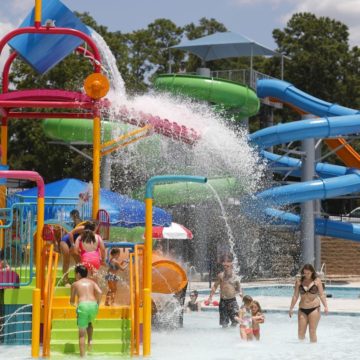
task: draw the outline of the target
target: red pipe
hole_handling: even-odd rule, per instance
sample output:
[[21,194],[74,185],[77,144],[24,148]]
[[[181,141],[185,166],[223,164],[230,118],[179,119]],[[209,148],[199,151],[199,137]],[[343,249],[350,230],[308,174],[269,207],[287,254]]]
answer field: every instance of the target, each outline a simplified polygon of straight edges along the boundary
[[30,108],[34,107],[49,108],[67,108],[72,109],[76,108],[87,109],[94,109],[94,103],[88,102],[73,102],[39,101],[35,101],[23,100],[19,101],[13,100],[0,100],[0,108],[19,108],[26,107]]
[[7,116],[10,118],[32,119],[54,118],[67,118],[88,119],[93,119],[94,115],[93,113],[65,113],[61,112],[57,113],[37,112],[12,112],[10,111]]
[[6,62],[4,66],[3,72],[2,85],[2,92],[4,93],[8,92],[9,78],[9,73],[11,65],[16,57],[17,57],[17,52],[15,51],[11,53]]
[[38,173],[33,171],[29,171],[3,170],[4,171],[0,171],[0,178],[20,179],[25,180],[31,180],[36,182],[38,190],[38,197],[40,198],[44,198],[44,183],[43,179]]

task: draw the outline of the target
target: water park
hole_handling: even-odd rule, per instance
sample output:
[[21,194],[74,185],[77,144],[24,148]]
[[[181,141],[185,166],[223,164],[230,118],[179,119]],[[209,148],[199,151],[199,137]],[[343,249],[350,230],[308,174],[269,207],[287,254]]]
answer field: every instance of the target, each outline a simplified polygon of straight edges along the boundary
[[[8,45],[11,49],[2,69],[0,101],[1,130],[0,205],[0,354],[14,359],[75,357],[82,355],[87,331],[89,356],[107,359],[142,356],[157,360],[166,359],[303,359],[322,356],[331,359],[357,359],[360,348],[356,335],[360,329],[360,282],[337,278],[331,264],[359,264],[360,224],[322,214],[321,201],[349,196],[360,192],[360,156],[348,140],[360,132],[359,110],[318,99],[284,80],[284,55],[230,32],[217,33],[193,40],[185,40],[169,49],[170,60],[171,52],[189,52],[203,60],[197,73],[172,72],[170,61],[168,73],[155,76],[150,94],[128,96],[114,57],[104,39],[59,0],[34,0],[34,6],[18,28],[8,32],[0,41],[0,55]],[[18,118],[26,122],[39,122],[52,147],[65,147],[81,155],[91,166],[91,182],[68,177],[44,184],[43,174],[32,168],[12,170],[8,163],[10,147],[9,125]],[[91,69],[76,91],[57,88],[45,83],[41,88],[16,89],[11,71],[19,61],[28,65],[40,77],[74,54]],[[206,61],[239,56],[249,56],[251,68],[237,81],[228,80],[206,67]],[[253,58],[257,56],[279,56],[280,78],[271,77],[254,70]],[[96,295],[97,315],[81,315],[81,304],[95,302],[84,295],[89,288]],[[274,124],[274,112],[292,110],[299,117],[294,121]],[[129,177],[130,188],[126,195],[112,190],[111,183]],[[317,332],[319,343],[302,343],[301,326],[309,327],[309,341],[315,342],[320,313],[324,312]],[[266,125],[250,134],[251,116],[265,117]],[[89,253],[97,253],[97,260],[83,261]],[[338,156],[338,163],[322,161],[330,156]],[[261,341],[243,341],[259,337],[261,325]],[[236,299],[237,295],[244,305],[239,309]],[[50,160],[44,153],[43,163]],[[300,308],[294,307],[300,297]]]

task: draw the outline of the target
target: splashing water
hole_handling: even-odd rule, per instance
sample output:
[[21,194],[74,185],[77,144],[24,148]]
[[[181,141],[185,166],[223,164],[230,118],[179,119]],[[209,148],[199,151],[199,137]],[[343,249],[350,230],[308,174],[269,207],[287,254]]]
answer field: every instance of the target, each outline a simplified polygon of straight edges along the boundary
[[108,96],[111,101],[118,100],[124,101],[126,96],[124,82],[118,70],[117,65],[116,59],[112,53],[109,47],[101,35],[97,33],[94,29],[91,29],[91,35],[99,50],[101,56],[103,69],[106,72],[110,82],[110,91]]
[[[192,147],[186,144],[155,134],[138,142],[132,144],[111,156],[112,170],[117,175],[112,177],[112,185],[123,193],[132,196],[134,191],[139,189],[151,176],[170,174],[202,175],[210,178],[230,178],[236,181],[239,186],[233,191],[236,198],[244,193],[253,195],[262,185],[265,172],[265,166],[262,162],[256,150],[249,145],[247,130],[228,120],[224,120],[221,113],[217,112],[206,103],[201,103],[190,99],[168,94],[151,92],[147,94],[126,98],[123,82],[116,66],[116,61],[110,50],[104,41],[99,35],[94,34],[101,51],[103,57],[109,65],[105,65],[115,83],[110,98],[114,114],[122,107],[126,107],[131,117],[137,118],[140,113],[150,114],[188,128],[193,128],[202,138]],[[230,226],[227,222],[218,237],[229,236],[232,251],[235,255],[235,240],[231,234]],[[220,195],[210,195],[205,201],[219,202]],[[246,241],[255,237],[250,235],[245,238],[237,241]],[[221,208],[222,216],[226,220],[225,210]],[[183,201],[192,204],[192,198]],[[197,238],[197,247],[202,240]],[[208,208],[215,205],[207,203]],[[235,132],[230,127],[237,128]],[[205,233],[203,241],[207,240]]]
[[233,257],[233,263],[234,269],[236,274],[240,274],[240,267],[237,255],[234,248],[235,248],[235,238],[234,238],[232,230],[228,222],[226,212],[222,202],[218,194],[211,184],[208,183],[207,186],[209,186],[215,197],[216,198],[221,209],[222,215],[222,219],[223,217],[226,226],[228,238],[230,254],[231,253]]

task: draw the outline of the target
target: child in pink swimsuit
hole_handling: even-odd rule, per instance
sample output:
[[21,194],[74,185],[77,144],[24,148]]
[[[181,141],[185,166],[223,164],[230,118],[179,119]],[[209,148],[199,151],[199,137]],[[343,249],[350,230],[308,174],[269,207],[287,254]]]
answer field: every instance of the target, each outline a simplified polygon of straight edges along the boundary
[[81,262],[87,269],[91,272],[100,268],[102,260],[104,256],[105,250],[104,245],[100,236],[95,234],[90,230],[84,230],[82,234],[76,240],[75,248],[80,256]]

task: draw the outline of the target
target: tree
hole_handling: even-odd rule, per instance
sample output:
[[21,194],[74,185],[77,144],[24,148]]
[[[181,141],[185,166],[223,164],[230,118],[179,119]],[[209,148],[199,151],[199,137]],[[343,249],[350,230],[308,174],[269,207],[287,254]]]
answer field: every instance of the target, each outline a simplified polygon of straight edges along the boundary
[[179,43],[182,35],[182,28],[175,25],[172,21],[165,19],[156,19],[153,23],[149,24],[147,28],[135,31],[128,35],[128,45],[130,54],[129,65],[137,86],[134,90],[146,90],[150,82],[151,77],[155,72],[159,73],[163,73],[166,71],[168,63],[168,48]]
[[292,60],[286,62],[285,73],[285,78],[301,89],[313,95],[332,102],[342,100],[346,92],[345,88],[349,85],[344,80],[349,78],[348,69],[349,61],[358,62],[356,58],[351,55],[348,42],[349,34],[347,26],[341,22],[325,17],[321,17],[317,18],[314,14],[308,13],[297,13],[288,21],[287,26],[282,30],[276,28],[273,32],[273,36],[278,46],[278,50]]

